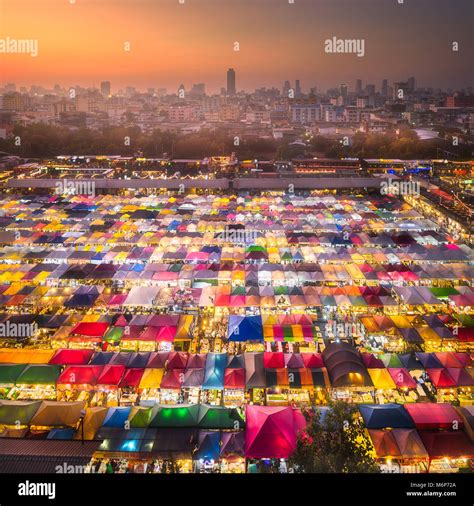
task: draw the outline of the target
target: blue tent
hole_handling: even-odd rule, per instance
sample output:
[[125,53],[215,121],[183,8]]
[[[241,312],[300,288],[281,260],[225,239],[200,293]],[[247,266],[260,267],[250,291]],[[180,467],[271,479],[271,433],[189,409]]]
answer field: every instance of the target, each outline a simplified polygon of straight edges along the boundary
[[204,389],[224,389],[224,374],[227,361],[227,353],[208,353],[206,359],[206,365],[205,370],[204,381],[202,387]]
[[127,365],[128,368],[145,368],[148,362],[150,356],[150,352],[135,352],[137,353],[133,353]]
[[54,428],[52,429],[51,429],[46,438],[47,439],[60,440],[72,440],[74,436],[75,432],[74,428],[71,429],[67,428],[68,429],[60,428]]
[[109,364],[110,361],[114,355],[114,352],[96,352],[92,357],[91,362],[90,360],[90,365],[105,365]]
[[125,423],[128,419],[131,409],[131,407],[110,407],[102,425],[104,427],[111,427],[124,428]]
[[231,315],[229,319],[228,328],[228,339],[231,341],[241,341],[256,340],[263,341],[263,327],[261,315],[255,316],[247,316]]
[[415,426],[410,416],[402,404],[391,403],[382,405],[372,404],[359,405],[359,410],[363,418],[365,424],[368,429],[378,429],[390,427],[393,428],[414,428]]
[[206,432],[208,431],[201,431],[199,434],[199,444],[198,449],[194,455],[194,459],[201,459],[210,460],[208,459],[218,460],[220,453],[220,431]]

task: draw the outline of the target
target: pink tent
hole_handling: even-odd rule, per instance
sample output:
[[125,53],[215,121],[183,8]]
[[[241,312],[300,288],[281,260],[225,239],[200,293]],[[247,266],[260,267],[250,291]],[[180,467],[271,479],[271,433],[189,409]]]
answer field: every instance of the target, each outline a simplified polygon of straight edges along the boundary
[[305,419],[300,411],[291,407],[278,407],[247,405],[246,410],[245,457],[250,458],[288,458],[296,447],[297,437],[298,431],[302,430],[306,425]]

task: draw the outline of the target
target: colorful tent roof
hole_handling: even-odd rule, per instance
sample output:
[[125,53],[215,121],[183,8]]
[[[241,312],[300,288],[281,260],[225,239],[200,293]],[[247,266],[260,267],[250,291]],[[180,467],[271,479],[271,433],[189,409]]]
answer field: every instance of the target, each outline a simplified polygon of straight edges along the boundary
[[462,428],[464,422],[451,404],[433,403],[415,403],[413,404],[406,404],[405,408],[415,424],[417,429],[452,429],[455,427]]
[[372,429],[379,429],[388,427],[395,428],[414,428],[414,423],[405,409],[403,405],[394,403],[380,405],[376,404],[363,404],[358,407],[367,428]]
[[246,433],[245,456],[248,458],[288,458],[296,447],[297,433],[305,427],[305,422],[301,412],[290,407],[277,407],[246,405],[246,420],[247,426]]

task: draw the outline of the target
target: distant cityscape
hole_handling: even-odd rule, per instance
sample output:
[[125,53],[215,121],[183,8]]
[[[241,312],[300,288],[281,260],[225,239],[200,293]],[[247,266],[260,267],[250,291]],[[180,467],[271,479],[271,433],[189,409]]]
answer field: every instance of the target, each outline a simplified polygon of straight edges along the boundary
[[419,140],[441,137],[448,131],[459,136],[456,146],[462,142],[472,146],[474,123],[474,97],[472,86],[465,89],[446,89],[418,87],[414,75],[393,83],[384,78],[378,85],[358,79],[323,90],[314,85],[302,83],[299,79],[286,80],[281,87],[257,88],[252,93],[238,89],[239,69],[229,68],[223,77],[226,87],[222,87],[219,94],[207,95],[205,83],[195,83],[188,90],[183,83],[175,90],[158,87],[139,90],[131,85],[117,90],[111,81],[105,80],[98,87],[85,88],[80,86],[63,87],[57,84],[51,89],[36,85],[28,87],[9,83],[0,88],[0,140],[11,138],[15,124],[24,127],[35,124],[45,124],[73,130],[80,128],[96,130],[112,127],[138,127],[141,133],[150,134],[155,131],[171,131],[181,134],[195,133],[205,129],[216,130],[226,126],[240,141],[247,137],[278,140],[301,141],[311,135],[335,136],[348,141],[359,132],[369,134],[384,133],[401,129],[416,129]]

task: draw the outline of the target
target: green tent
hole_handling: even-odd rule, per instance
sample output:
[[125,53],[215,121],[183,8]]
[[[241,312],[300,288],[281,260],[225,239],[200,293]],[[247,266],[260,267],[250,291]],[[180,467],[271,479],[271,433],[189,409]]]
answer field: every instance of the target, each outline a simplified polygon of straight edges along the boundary
[[367,303],[363,296],[349,296],[350,301],[353,306],[357,306],[362,307],[367,306]]
[[199,411],[199,428],[208,429],[244,429],[245,423],[243,419],[235,408],[228,408],[221,406],[213,406],[201,403]]
[[14,385],[18,377],[25,368],[27,366],[24,364],[0,364],[0,385]]
[[280,285],[275,287],[274,288],[274,292],[275,296],[288,295],[288,287],[286,286]]
[[18,421],[20,425],[28,425],[43,401],[4,401],[0,401],[0,424],[11,425],[18,425]]
[[150,428],[176,428],[197,427],[199,418],[199,405],[187,405],[167,406],[159,405],[154,408],[151,421],[149,425]]
[[380,358],[384,364],[386,368],[403,368],[404,366],[400,359],[398,355],[394,353],[387,353],[380,355]]
[[51,384],[55,385],[61,371],[60,366],[43,364],[32,364],[27,366],[17,379],[16,384],[32,385],[37,384]]
[[245,287],[241,286],[237,286],[237,287],[232,288],[231,295],[235,296],[240,295],[246,295]]
[[460,322],[462,326],[469,327],[474,327],[474,319],[469,315],[460,314],[456,314],[455,316],[454,314],[454,318]]
[[445,299],[449,297],[451,295],[459,295],[459,292],[452,287],[431,287],[429,289],[435,297],[439,298],[443,298]]
[[259,252],[266,253],[266,248],[262,246],[258,245],[252,245],[248,247],[247,246],[246,251],[247,253],[254,252]]
[[113,327],[109,329],[108,330],[104,336],[103,339],[104,342],[113,343],[119,343],[121,339],[124,332],[124,329],[121,327]]
[[152,408],[150,408],[137,406],[132,408],[129,418],[130,426],[132,428],[147,428],[150,423],[152,415]]

